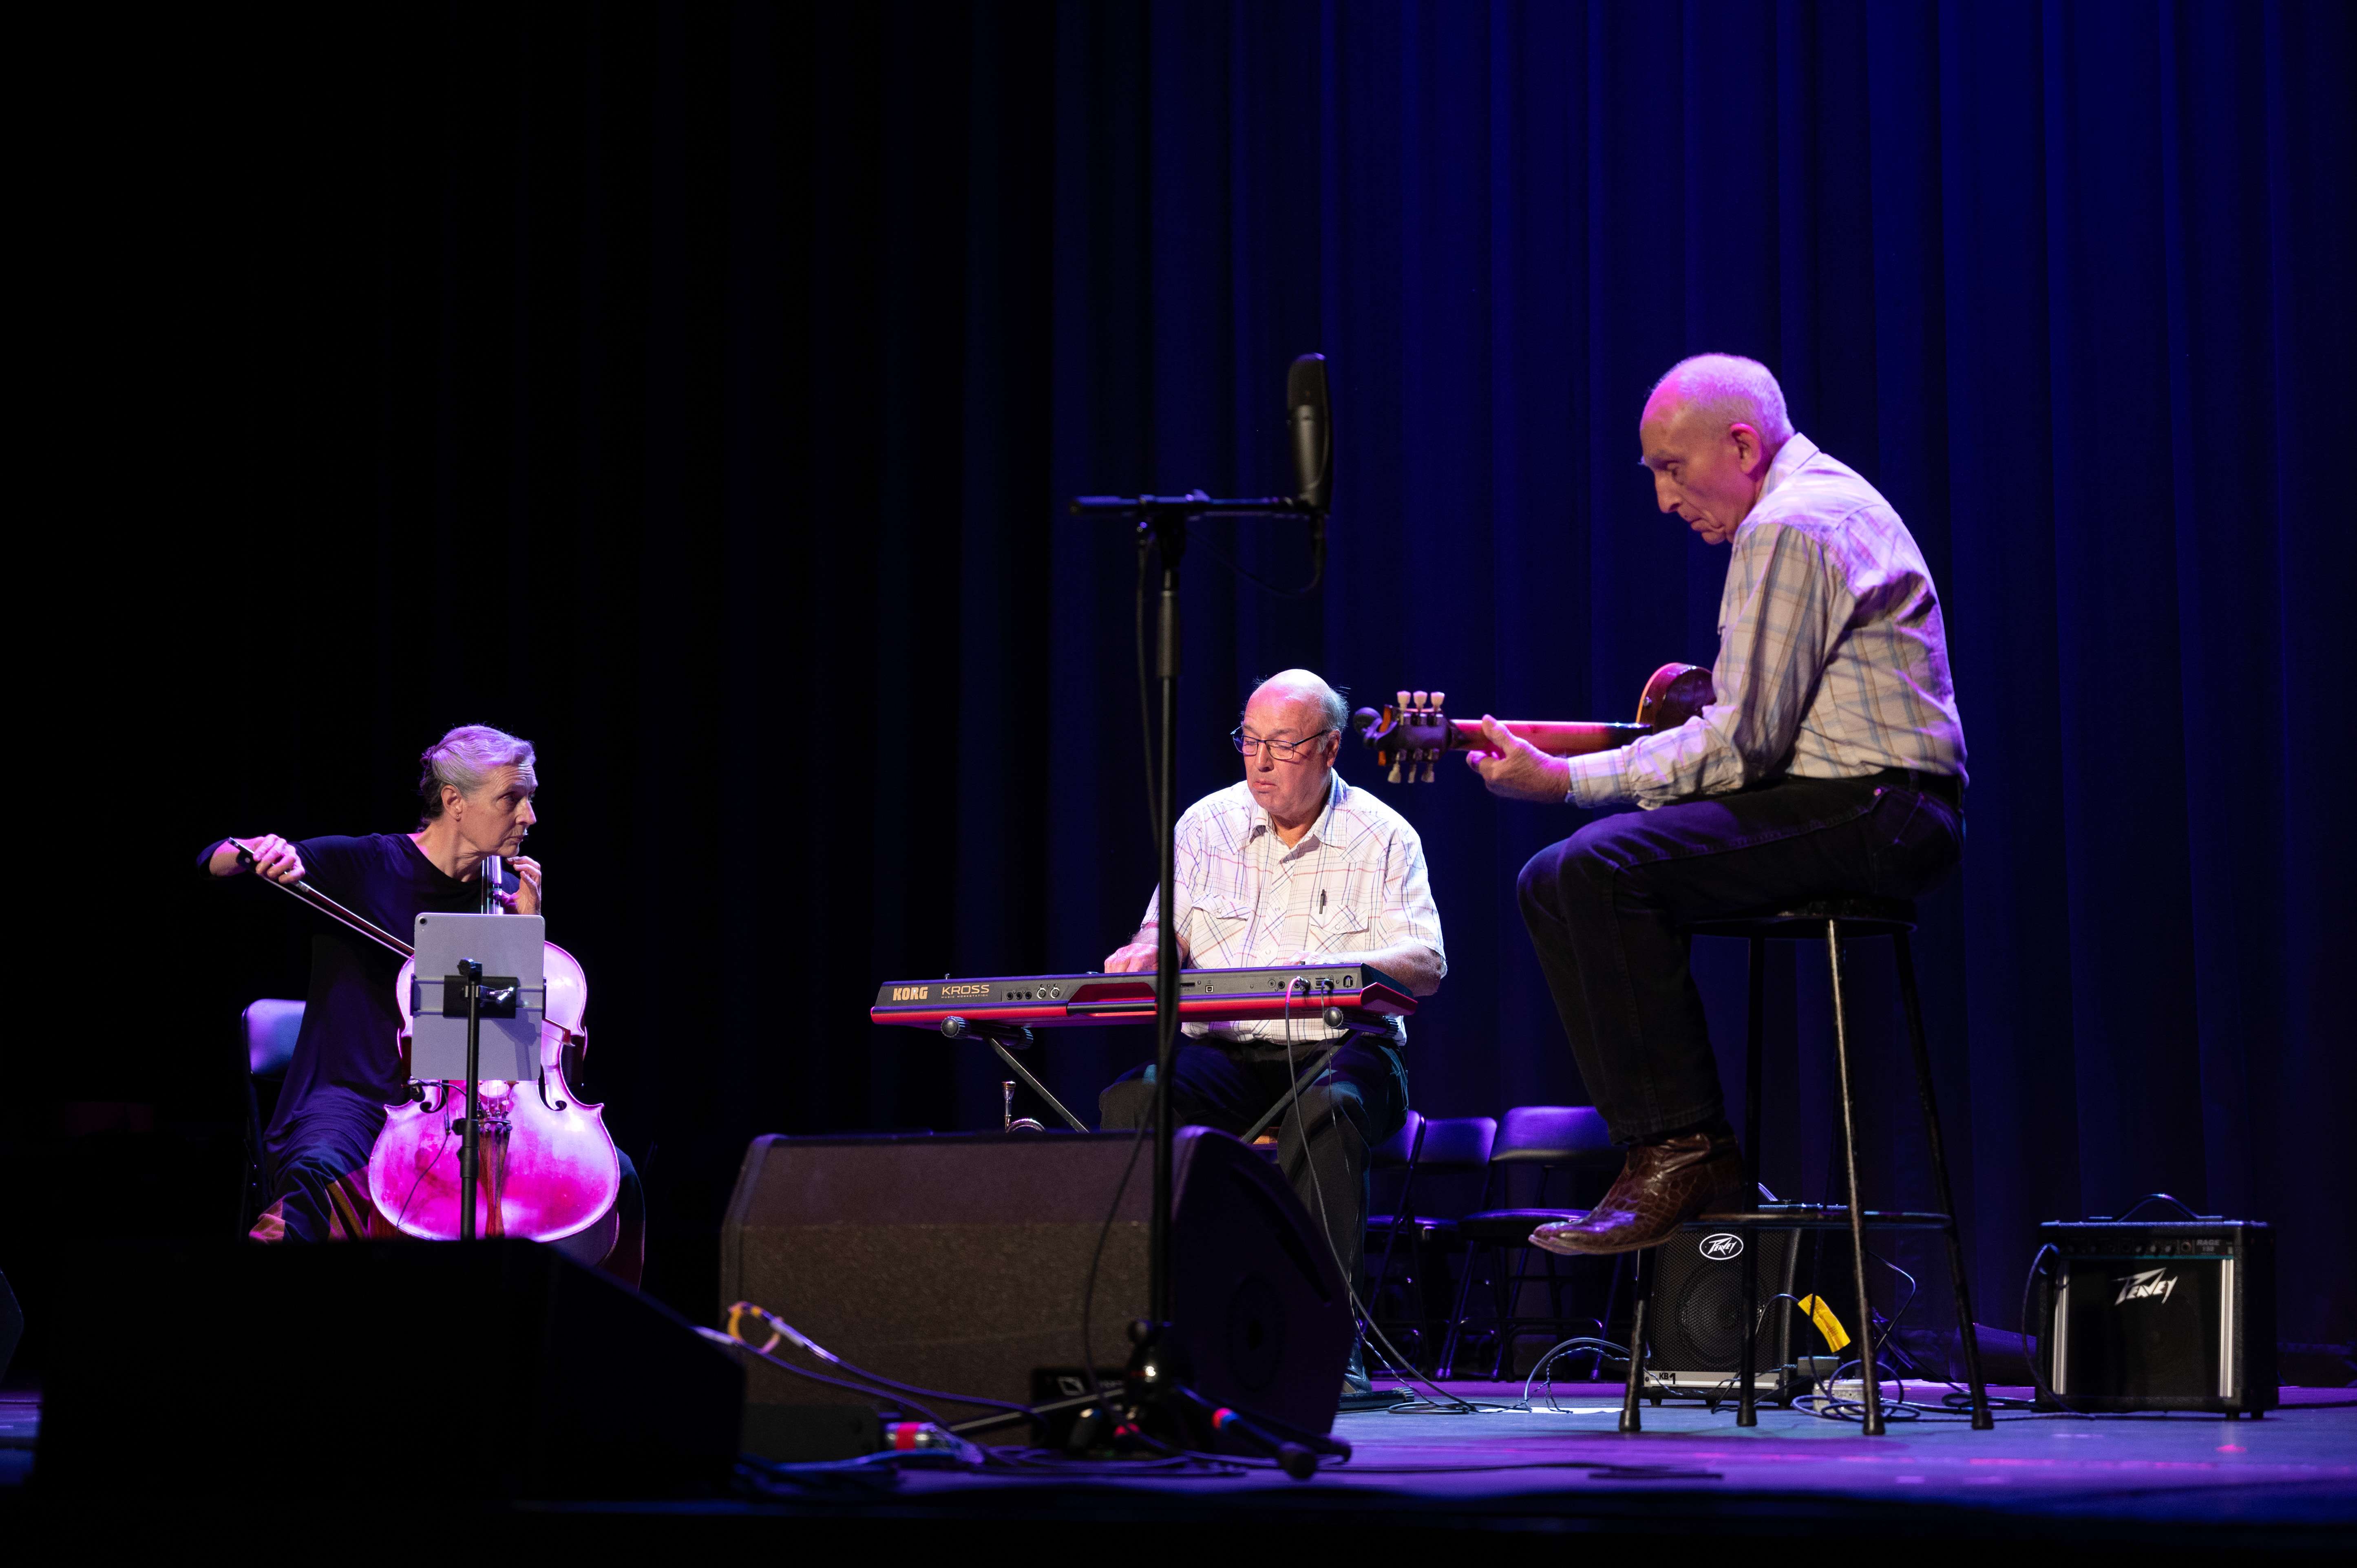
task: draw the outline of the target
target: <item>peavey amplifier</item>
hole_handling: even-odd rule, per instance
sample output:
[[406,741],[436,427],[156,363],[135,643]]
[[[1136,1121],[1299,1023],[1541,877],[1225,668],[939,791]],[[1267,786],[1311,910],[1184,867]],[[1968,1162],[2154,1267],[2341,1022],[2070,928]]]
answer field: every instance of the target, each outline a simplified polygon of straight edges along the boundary
[[2041,1224],[2039,1365],[2043,1380],[2040,1406],[2083,1411],[2200,1411],[2259,1413],[2278,1404],[2272,1235],[2265,1223],[2204,1218],[2187,1221],[2093,1220]]
[[[1733,1398],[1738,1394],[1743,1325],[1743,1233],[1729,1230],[1700,1232],[1691,1230],[1674,1236],[1659,1249],[1647,1320],[1648,1380],[1689,1394]],[[1753,1381],[1760,1396],[1789,1398],[1791,1312],[1779,1302],[1792,1297],[1801,1233],[1789,1229],[1750,1231],[1749,1243],[1758,1250],[1760,1329]]]

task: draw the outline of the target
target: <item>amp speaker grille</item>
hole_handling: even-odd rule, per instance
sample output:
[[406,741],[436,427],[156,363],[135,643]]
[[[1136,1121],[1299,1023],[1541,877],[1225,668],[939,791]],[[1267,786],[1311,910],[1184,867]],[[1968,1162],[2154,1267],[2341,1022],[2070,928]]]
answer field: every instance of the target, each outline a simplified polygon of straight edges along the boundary
[[1730,1230],[1680,1234],[1661,1249],[1649,1317],[1649,1365],[1663,1371],[1735,1377],[1741,1355],[1744,1247],[1759,1248],[1761,1321],[1757,1369],[1763,1374],[1789,1362],[1792,1310],[1775,1297],[1792,1293],[1797,1253],[1797,1231],[1756,1231],[1746,1237]]

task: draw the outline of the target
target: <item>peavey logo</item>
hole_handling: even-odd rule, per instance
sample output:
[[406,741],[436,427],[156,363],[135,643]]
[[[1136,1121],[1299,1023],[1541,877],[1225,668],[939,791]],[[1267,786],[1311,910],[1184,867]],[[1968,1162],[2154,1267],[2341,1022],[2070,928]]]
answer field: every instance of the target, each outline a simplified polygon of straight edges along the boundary
[[891,1001],[898,1002],[923,1001],[928,999],[930,987],[923,985],[901,985],[891,987]]
[[2114,1304],[2117,1306],[2135,1300],[2157,1300],[2165,1304],[2170,1296],[2178,1281],[2176,1276],[2166,1273],[2165,1269],[2157,1268],[2120,1278],[2116,1281],[2119,1290]]
[[1700,1254],[1706,1261],[1719,1262],[1733,1260],[1742,1252],[1744,1243],[1740,1237],[1733,1233],[1714,1233],[1704,1238],[1700,1244]]

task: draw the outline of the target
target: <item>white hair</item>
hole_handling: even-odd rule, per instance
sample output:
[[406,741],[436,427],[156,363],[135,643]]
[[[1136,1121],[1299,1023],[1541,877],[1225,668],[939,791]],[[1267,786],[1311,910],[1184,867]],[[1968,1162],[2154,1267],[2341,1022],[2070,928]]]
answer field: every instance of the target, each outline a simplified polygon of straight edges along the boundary
[[1733,355],[1707,353],[1683,360],[1663,376],[1652,390],[1655,397],[1674,382],[1674,394],[1687,406],[1710,417],[1714,424],[1750,424],[1770,446],[1780,446],[1794,435],[1782,392],[1772,372],[1759,361]]
[[457,789],[462,797],[470,797],[481,789],[490,773],[502,767],[517,767],[527,789],[536,785],[534,749],[529,742],[490,725],[472,725],[455,727],[421,755],[422,775],[418,785],[424,808],[420,826],[439,817],[443,811],[442,788],[447,785]]
[[1261,682],[1253,694],[1273,688],[1297,693],[1315,700],[1321,709],[1325,728],[1348,733],[1350,714],[1344,695],[1316,673],[1304,669],[1296,668],[1280,671]]

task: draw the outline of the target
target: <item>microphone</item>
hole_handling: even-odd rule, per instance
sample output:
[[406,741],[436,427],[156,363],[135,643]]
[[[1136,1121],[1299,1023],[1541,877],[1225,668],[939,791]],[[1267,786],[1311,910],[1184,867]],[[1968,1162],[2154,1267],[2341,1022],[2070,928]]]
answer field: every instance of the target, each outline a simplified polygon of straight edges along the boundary
[[1313,353],[1296,358],[1289,370],[1287,382],[1288,418],[1297,486],[1297,499],[1300,506],[1322,517],[1329,509],[1331,483],[1332,436],[1324,356]]

